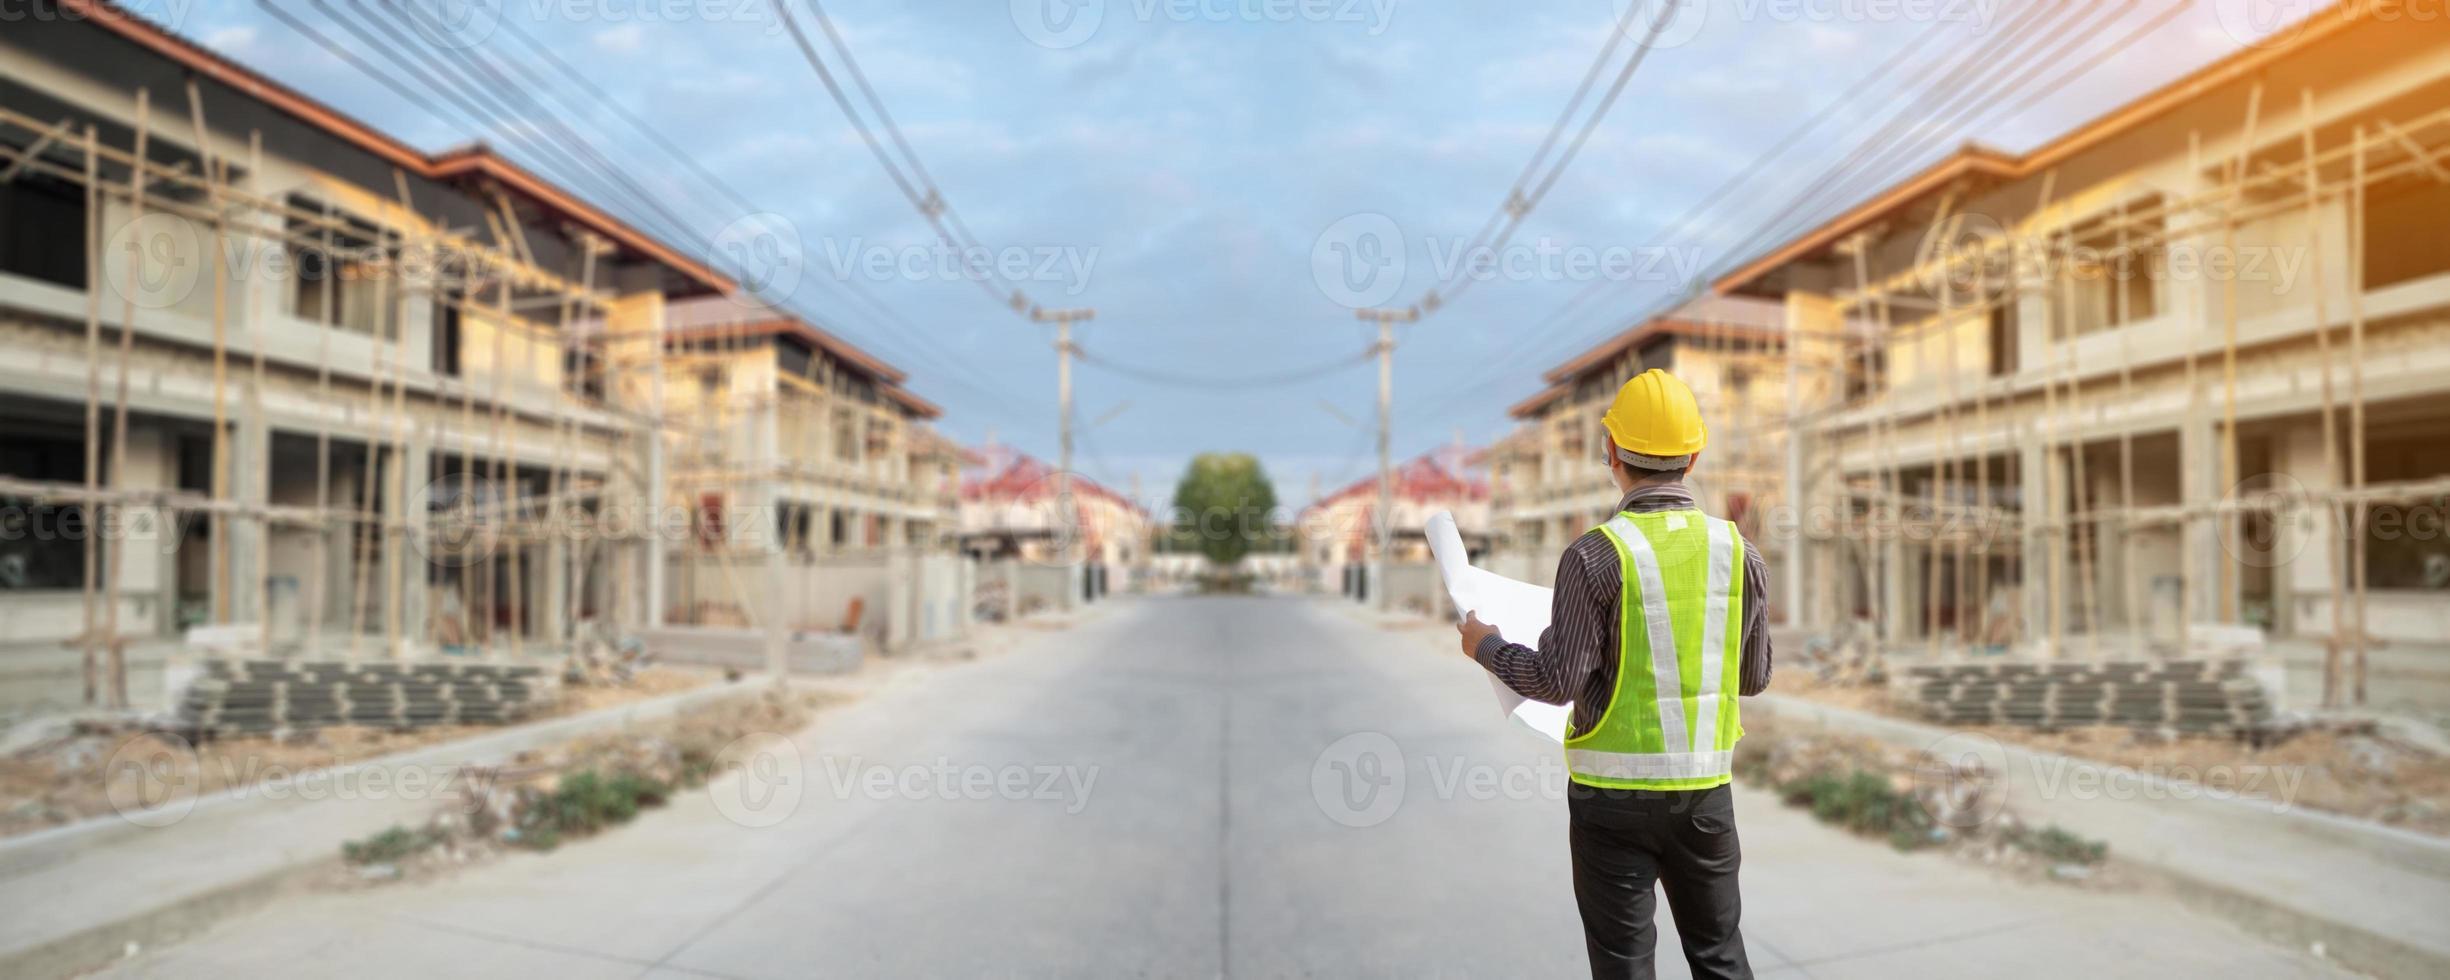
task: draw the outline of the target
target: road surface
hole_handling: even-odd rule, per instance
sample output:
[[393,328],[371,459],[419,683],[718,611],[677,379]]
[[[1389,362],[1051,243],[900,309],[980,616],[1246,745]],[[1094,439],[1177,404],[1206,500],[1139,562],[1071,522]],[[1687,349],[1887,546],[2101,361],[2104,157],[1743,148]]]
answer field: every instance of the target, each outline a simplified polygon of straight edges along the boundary
[[[609,834],[544,855],[517,855],[440,880],[286,898],[193,939],[120,962],[116,975],[253,977],[271,975],[560,977],[1037,976],[1572,976],[1586,971],[1570,890],[1555,749],[1497,720],[1477,669],[1431,645],[1428,633],[1375,626],[1328,600],[1280,598],[1121,599],[1069,631],[1034,630],[1014,649],[972,663],[908,672],[792,737],[772,739],[743,771]],[[1755,792],[1739,793],[1748,943],[1757,972],[1772,976],[2282,977],[2331,975],[2324,964],[2153,897],[2014,881],[1940,855],[1907,855],[1827,829]],[[1662,976],[1684,975],[1662,915]]]

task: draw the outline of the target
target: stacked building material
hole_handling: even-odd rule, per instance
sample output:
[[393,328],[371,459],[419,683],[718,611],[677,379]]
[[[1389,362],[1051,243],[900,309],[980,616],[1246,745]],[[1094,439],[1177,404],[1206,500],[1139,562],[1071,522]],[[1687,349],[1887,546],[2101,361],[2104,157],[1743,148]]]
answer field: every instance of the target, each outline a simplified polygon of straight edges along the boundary
[[457,662],[418,663],[252,660],[209,660],[203,677],[187,690],[180,704],[181,716],[198,734],[216,736],[293,732],[340,725],[398,728],[450,725],[504,724],[518,720],[551,700],[556,690],[543,666]]
[[1902,698],[1928,719],[1951,725],[1997,724],[2050,729],[2103,725],[2168,730],[2184,734],[2236,734],[2253,730],[2268,719],[2272,711],[2264,691],[2247,673],[2244,660],[2229,659],[2063,663],[2000,662],[1905,667],[1899,683]]

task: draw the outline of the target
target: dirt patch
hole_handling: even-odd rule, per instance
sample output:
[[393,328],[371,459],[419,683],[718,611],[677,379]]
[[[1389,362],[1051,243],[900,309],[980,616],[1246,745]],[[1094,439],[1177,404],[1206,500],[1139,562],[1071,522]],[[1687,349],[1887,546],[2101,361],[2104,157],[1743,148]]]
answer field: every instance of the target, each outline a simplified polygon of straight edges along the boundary
[[325,875],[325,886],[347,889],[441,874],[515,850],[549,850],[620,825],[733,767],[752,772],[767,739],[784,739],[807,724],[816,711],[851,699],[844,694],[761,687],[692,708],[681,715],[643,726],[581,738],[522,753],[505,765],[477,770],[420,825],[398,825],[341,847],[342,865]]
[[1787,806],[1809,811],[1817,820],[1865,837],[1884,840],[1900,851],[1935,850],[2023,878],[2044,879],[2093,887],[2127,887],[2132,879],[2111,861],[2107,846],[2053,825],[2035,825],[2008,806],[1992,772],[1950,764],[1921,752],[1894,747],[1868,738],[1813,731],[1790,733],[1764,722],[1738,744],[1734,769],[1741,780],[1770,789]]
[[[289,738],[253,737],[211,740],[192,746],[177,736],[121,731],[80,731],[0,757],[0,837],[14,836],[117,811],[115,804],[143,807],[160,781],[147,779],[143,767],[192,759],[197,796],[503,730],[500,726],[440,726],[403,730],[342,726],[316,730]],[[564,686],[556,700],[523,720],[527,722],[574,715],[692,689],[722,679],[716,674],[650,666],[618,686]]]
[[[2450,758],[2390,737],[2367,725],[2351,725],[2313,726],[2260,745],[2225,737],[2171,737],[2119,727],[2089,727],[2049,731],[2003,726],[1983,726],[1961,729],[2036,750],[2121,766],[2162,777],[2265,796],[2292,804],[2450,838]],[[1916,721],[1926,721],[1890,698],[1886,686],[1825,683],[1805,673],[1779,673],[1773,691],[1825,704]]]

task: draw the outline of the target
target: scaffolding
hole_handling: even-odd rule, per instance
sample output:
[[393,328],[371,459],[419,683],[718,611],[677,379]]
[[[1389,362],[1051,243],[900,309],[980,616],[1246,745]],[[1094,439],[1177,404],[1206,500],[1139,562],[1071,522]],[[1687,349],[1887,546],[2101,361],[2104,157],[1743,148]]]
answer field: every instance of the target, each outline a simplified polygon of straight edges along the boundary
[[[2317,511],[2345,533],[2321,534],[2331,597],[2324,666],[2323,704],[2365,703],[2368,650],[2376,641],[2367,627],[2367,526],[2376,505],[2428,501],[2450,491],[2450,479],[2367,480],[2366,191],[2383,182],[2411,177],[2449,182],[2450,109],[2395,122],[2373,117],[2323,141],[2310,89],[2300,93],[2293,159],[2257,158],[2265,95],[2259,81],[2251,90],[2236,154],[2205,162],[2200,131],[2191,136],[2190,172],[2204,176],[2208,188],[2186,197],[2122,198],[2105,217],[2054,193],[2058,172],[2042,175],[2039,204],[1997,233],[1966,234],[1965,185],[1946,190],[1910,262],[1875,271],[1879,230],[1856,232],[1833,249],[1850,267],[1851,285],[1834,295],[1837,317],[1871,323],[1868,334],[1788,344],[1791,374],[1861,378],[1819,405],[1798,402],[1787,426],[1796,461],[1787,481],[1790,503],[1834,506],[1836,521],[1798,523],[1802,536],[1828,543],[1849,569],[1817,576],[1804,602],[1821,625],[1843,620],[1841,574],[1861,582],[1891,644],[1902,626],[1879,614],[1905,562],[1904,537],[1928,542],[1921,616],[1928,657],[1945,659],[2010,637],[2051,657],[2071,656],[2068,615],[2081,618],[2083,656],[2105,656],[2101,541],[2114,540],[2129,654],[2157,648],[2143,628],[2138,531],[2174,528],[2181,558],[2176,648],[2188,651],[2199,623],[2240,624],[2235,559],[2202,569],[2194,539],[2205,534],[2234,556],[2247,517]],[[2305,213],[2325,466],[2338,485],[2241,491],[2238,399],[2242,342],[2236,274],[2225,277],[2208,317],[2191,317],[2179,371],[2185,395],[2179,431],[2214,431],[2220,493],[2181,470],[2178,503],[2144,505],[2136,497],[2138,431],[2170,427],[2135,411],[2138,369],[2127,288],[2114,288],[2114,368],[2078,363],[2077,283],[2088,276],[2128,282],[2156,250],[2175,242],[2210,241],[2235,254],[2240,226],[2285,213]],[[2017,317],[2029,297],[2050,310],[2047,361],[2015,371],[1966,370],[1956,345],[1967,324]],[[2345,325],[2334,324],[2323,260],[2321,208],[2336,203],[2348,213]],[[2043,622],[1967,623],[1964,609],[1986,610],[1996,590],[2040,587],[2048,604]],[[2040,489],[2039,499],[1997,499],[1993,457],[2037,445],[2047,472],[2014,477]],[[2093,501],[2089,445],[2114,442],[2116,503]],[[2043,555],[2044,582],[1993,571],[1995,558]],[[1906,358],[1916,358],[1917,391],[1891,383]],[[2216,580],[2214,608],[2195,609],[2196,581]],[[2215,364],[2197,332],[2207,318],[2220,333]],[[1942,595],[1956,611],[1953,623],[1942,623]],[[1900,308],[1923,314],[1901,323]],[[2062,600],[2072,579],[2077,602]]]
[[[252,533],[260,572],[268,571],[273,529],[309,531],[313,562],[300,650],[328,653],[327,631],[344,634],[343,657],[359,658],[381,608],[380,650],[392,658],[409,656],[410,640],[471,647],[484,656],[519,656],[523,629],[493,630],[503,608],[490,564],[445,575],[446,556],[507,556],[507,612],[525,617],[523,546],[555,539],[572,546],[564,576],[588,567],[580,552],[616,543],[583,529],[582,510],[607,503],[608,478],[654,434],[654,418],[606,399],[630,369],[570,325],[609,314],[615,302],[595,284],[597,258],[609,246],[584,232],[576,275],[540,266],[506,197],[495,188],[484,240],[421,217],[405,174],[393,170],[396,197],[376,217],[354,218],[249,189],[207,126],[201,92],[191,79],[184,93],[195,161],[160,164],[151,92],[138,89],[129,143],[105,143],[94,124],[49,123],[0,107],[0,182],[35,173],[80,187],[85,197],[84,470],[82,482],[0,479],[0,493],[43,504],[73,504],[84,528],[81,650],[86,702],[127,706],[127,633],[120,622],[124,535],[107,530],[154,514],[175,529],[202,520],[209,543],[209,624],[238,631],[253,626],[255,649],[274,649],[270,589],[258,581],[252,609],[239,611],[234,532]],[[125,207],[134,230],[150,215],[168,215],[211,242],[211,471],[207,491],[118,487],[128,467],[132,361],[155,345],[138,342],[148,248],[130,248],[122,281],[109,285],[104,207]],[[268,366],[265,316],[244,292],[233,317],[227,259],[233,247],[297,249],[321,263],[319,309],[331,312],[340,256],[377,285],[362,423],[350,432],[333,421],[347,409],[334,383],[333,324],[322,324],[312,372],[314,488],[311,504],[273,504],[267,472],[245,493],[235,485],[241,455],[259,471],[270,467],[273,438],[264,395],[278,368]],[[401,309],[411,295],[494,327],[490,391],[462,376],[415,385]],[[446,458],[442,417],[457,400],[457,475],[471,486],[437,525],[407,481],[412,446]],[[543,350],[561,357],[555,405],[522,407],[506,388],[512,334],[517,333],[525,371]],[[525,493],[517,475],[521,416],[549,419],[556,433],[545,493]],[[334,435],[364,440],[356,499],[334,498]],[[457,592],[460,618],[404,622],[411,590]],[[569,632],[577,620],[579,582],[565,578],[558,631]],[[326,583],[346,582],[345,623],[326,624]],[[580,464],[580,444],[592,437],[607,463],[603,474],[589,479]],[[263,173],[261,133],[249,132],[243,175]],[[234,424],[261,435],[260,455],[234,450]],[[105,341],[104,306],[113,291],[120,297],[116,339]],[[409,581],[409,551],[432,557],[421,584]],[[553,309],[549,322],[525,313]]]

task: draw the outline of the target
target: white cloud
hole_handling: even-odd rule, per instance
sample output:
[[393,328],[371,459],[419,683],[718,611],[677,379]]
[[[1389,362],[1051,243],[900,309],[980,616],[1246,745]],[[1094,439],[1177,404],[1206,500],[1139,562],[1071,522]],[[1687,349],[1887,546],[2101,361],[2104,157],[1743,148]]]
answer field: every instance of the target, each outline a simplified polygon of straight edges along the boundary
[[222,53],[235,56],[250,49],[257,36],[255,27],[240,25],[216,29],[204,35],[201,40],[204,46]]
[[638,23],[624,23],[594,33],[592,40],[597,48],[609,53],[624,54],[638,52],[644,47],[644,28]]

